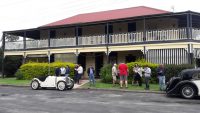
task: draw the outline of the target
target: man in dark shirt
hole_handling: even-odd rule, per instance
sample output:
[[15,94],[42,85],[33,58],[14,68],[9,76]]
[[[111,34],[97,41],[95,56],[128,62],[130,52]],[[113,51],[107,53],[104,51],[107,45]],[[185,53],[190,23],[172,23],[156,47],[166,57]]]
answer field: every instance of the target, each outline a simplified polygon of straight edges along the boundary
[[159,81],[160,90],[163,91],[165,90],[165,79],[164,70],[164,66],[161,64],[157,69],[157,73]]

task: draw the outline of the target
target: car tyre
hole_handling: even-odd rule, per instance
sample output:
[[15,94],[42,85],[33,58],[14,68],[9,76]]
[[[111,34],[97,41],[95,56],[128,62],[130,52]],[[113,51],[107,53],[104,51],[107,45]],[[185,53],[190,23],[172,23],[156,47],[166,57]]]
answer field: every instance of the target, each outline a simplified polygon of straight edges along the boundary
[[184,85],[181,89],[181,94],[183,98],[190,99],[194,97],[196,93],[196,88],[195,90],[194,86],[190,85],[186,84],[188,85]]
[[61,81],[57,83],[57,89],[61,91],[67,90],[66,89],[66,82],[62,81]]
[[67,84],[67,89],[69,90],[73,89],[74,85],[74,80],[70,79]]
[[31,83],[31,87],[34,91],[35,90],[39,89],[40,85],[38,81],[37,80],[33,80]]

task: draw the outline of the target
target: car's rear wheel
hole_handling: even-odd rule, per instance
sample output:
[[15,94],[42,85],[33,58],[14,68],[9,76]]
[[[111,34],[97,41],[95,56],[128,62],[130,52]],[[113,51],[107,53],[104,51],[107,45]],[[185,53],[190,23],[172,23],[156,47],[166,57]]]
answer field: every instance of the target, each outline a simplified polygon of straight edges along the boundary
[[35,80],[31,82],[31,88],[35,90],[39,89],[39,85],[40,86],[38,81],[36,80]]
[[57,86],[58,90],[62,91],[66,90],[66,83],[63,81],[59,81],[61,82],[58,82]]
[[196,93],[196,88],[195,90],[194,86],[190,85],[184,85],[181,89],[181,93],[182,97],[187,98],[185,99],[190,99],[194,97]]

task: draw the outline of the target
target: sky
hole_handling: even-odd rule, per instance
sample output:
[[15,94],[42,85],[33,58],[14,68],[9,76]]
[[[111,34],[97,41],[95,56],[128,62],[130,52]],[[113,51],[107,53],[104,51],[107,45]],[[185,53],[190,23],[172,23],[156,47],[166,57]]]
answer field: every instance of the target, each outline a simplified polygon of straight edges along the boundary
[[2,35],[2,31],[18,30],[23,29],[34,28],[59,20],[70,17],[71,16],[83,13],[85,13],[101,11],[124,8],[140,6],[146,6],[160,9],[170,11],[178,12],[190,10],[193,11],[200,12],[200,8],[198,3],[198,0],[184,0],[186,1],[180,0],[0,0],[0,36]]

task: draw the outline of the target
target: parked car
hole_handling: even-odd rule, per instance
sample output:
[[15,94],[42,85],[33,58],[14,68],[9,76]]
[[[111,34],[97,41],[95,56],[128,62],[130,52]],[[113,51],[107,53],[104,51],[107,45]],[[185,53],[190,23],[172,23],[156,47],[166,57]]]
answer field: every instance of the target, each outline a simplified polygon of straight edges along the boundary
[[180,95],[185,98],[189,99],[194,97],[196,96],[200,96],[200,69],[186,69],[182,71],[178,74],[180,75],[175,76],[171,78],[170,79],[168,83],[167,81],[166,91],[167,95]]
[[74,87],[74,83],[73,79],[69,78],[71,77],[59,76],[42,76],[44,77],[33,78],[31,84],[31,88],[35,90],[39,89],[40,88],[55,88],[62,91],[68,89],[70,90],[71,89]]

